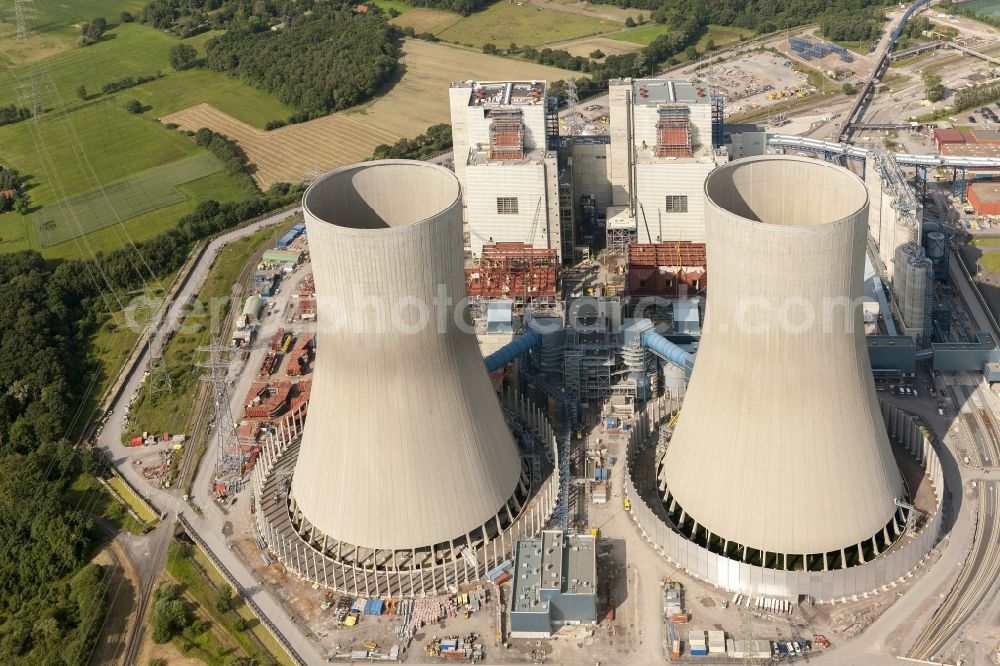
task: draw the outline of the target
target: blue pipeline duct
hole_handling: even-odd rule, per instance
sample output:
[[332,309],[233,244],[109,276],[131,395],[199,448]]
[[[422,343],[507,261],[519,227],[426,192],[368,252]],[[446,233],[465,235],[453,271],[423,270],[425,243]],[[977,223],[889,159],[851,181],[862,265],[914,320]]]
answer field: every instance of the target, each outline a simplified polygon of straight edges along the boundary
[[660,334],[654,329],[650,329],[642,334],[641,343],[643,348],[647,348],[663,359],[689,372],[694,364],[694,354],[686,351],[679,346],[671,342]]
[[525,353],[531,349],[541,345],[541,336],[533,330],[528,329],[525,333],[485,358],[485,364],[488,372],[492,373]]
[[899,335],[894,323],[885,292],[883,283],[879,276],[876,275],[872,277],[875,292],[883,318],[885,324],[887,335],[892,336]]

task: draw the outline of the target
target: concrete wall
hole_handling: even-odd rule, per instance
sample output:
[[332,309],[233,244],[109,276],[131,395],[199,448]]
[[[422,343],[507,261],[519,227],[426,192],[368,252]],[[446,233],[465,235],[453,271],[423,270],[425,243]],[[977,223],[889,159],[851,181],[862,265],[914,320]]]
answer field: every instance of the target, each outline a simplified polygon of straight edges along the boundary
[[458,180],[447,169],[424,162],[387,160],[345,167],[317,180],[302,197],[317,293],[317,353],[310,404],[299,460],[292,482],[292,494],[305,518],[326,536],[357,546],[381,549],[417,548],[448,541],[474,531],[495,517],[518,487],[521,467],[519,455],[499,407],[473,333],[456,325],[454,313],[447,305],[437,314],[435,305],[442,294],[458,302],[465,296]]
[[915,538],[904,536],[904,544],[891,552],[865,564],[840,570],[822,572],[782,571],[754,566],[725,558],[705,549],[673,531],[638,494],[631,476],[637,450],[643,440],[652,436],[658,423],[664,422],[667,415],[652,404],[643,415],[629,442],[624,492],[631,502],[631,517],[650,544],[671,562],[701,580],[729,592],[764,596],[796,601],[802,596],[819,604],[844,601],[885,591],[912,575],[940,538],[944,490],[941,464],[932,444],[920,431],[919,423],[909,414],[888,403],[881,403],[881,412],[889,434],[905,445],[924,467],[935,492],[935,511]]
[[850,548],[882,532],[896,511],[893,499],[904,494],[901,480],[879,413],[860,312],[866,240],[867,193],[861,180],[843,168],[808,158],[761,157],[732,162],[715,170],[704,184],[707,197],[706,238],[711,284],[699,350],[682,411],[664,460],[661,482],[688,517],[716,537],[771,554],[810,555]]
[[[638,243],[646,243],[679,240],[694,242],[705,242],[705,201],[704,188],[705,178],[716,166],[711,162],[678,161],[674,162],[641,163],[636,166],[637,199],[641,207],[637,212]],[[667,195],[687,195],[688,213],[667,213],[665,209]]]
[[610,146],[609,151],[609,175],[612,191],[612,206],[626,206],[629,202],[629,158],[631,150],[628,134],[628,100],[631,89],[631,79],[611,81],[609,85]]
[[[536,247],[549,247],[549,189],[552,179],[547,178],[545,164],[541,162],[520,164],[488,164],[469,166],[467,172],[466,204],[473,256],[480,256],[484,244],[502,242],[527,242]],[[518,214],[497,214],[497,197],[518,197]],[[558,220],[558,176],[554,173],[556,216]],[[557,242],[553,247],[560,248]]]

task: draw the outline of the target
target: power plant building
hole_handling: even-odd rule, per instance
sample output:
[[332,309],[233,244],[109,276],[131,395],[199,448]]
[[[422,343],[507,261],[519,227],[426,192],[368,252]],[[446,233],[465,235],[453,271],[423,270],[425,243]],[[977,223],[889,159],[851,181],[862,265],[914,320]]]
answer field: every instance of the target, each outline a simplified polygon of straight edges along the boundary
[[[467,245],[473,258],[480,258],[484,245],[503,243],[525,243],[537,248],[556,249],[562,258],[564,251],[560,218],[560,173],[555,138],[558,134],[557,112],[546,96],[547,86],[541,81],[503,82],[470,82],[452,83],[449,91],[452,127],[455,174],[461,183],[464,200],[464,216],[468,232]],[[564,230],[572,238],[572,228]]]
[[705,208],[703,186],[706,176],[719,164],[729,160],[723,147],[722,102],[705,88],[686,81],[626,78],[611,81],[609,86],[610,146],[608,165],[612,190],[612,205],[607,211],[609,247],[622,248],[623,241],[611,242],[611,236],[630,234],[631,240],[641,243],[676,241],[704,242]]
[[510,607],[510,635],[515,638],[547,638],[561,625],[594,624],[597,620],[596,591],[597,582],[596,561],[596,540],[592,535],[566,534],[558,530],[544,530],[539,538],[521,541],[517,543]]
[[[465,293],[459,181],[447,169],[421,162],[389,160],[344,167],[316,181],[303,196],[303,209],[309,237],[318,306],[317,349],[308,418],[301,433],[281,433],[284,439],[264,454],[258,518],[264,538],[289,566],[324,586],[356,593],[425,594],[478,578],[511,555],[516,539],[534,535],[554,509],[557,488],[531,472],[510,432],[473,334],[457,323],[468,318],[468,311],[432,313],[441,295],[460,303]],[[545,422],[523,404],[508,405],[534,428],[543,443],[552,439]]]

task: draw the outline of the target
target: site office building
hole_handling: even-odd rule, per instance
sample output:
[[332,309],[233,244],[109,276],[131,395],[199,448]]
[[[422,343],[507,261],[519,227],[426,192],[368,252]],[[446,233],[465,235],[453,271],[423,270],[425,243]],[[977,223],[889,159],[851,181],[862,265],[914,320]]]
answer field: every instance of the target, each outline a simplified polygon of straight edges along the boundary
[[450,97],[455,173],[462,186],[467,245],[473,258],[480,258],[484,245],[507,242],[527,243],[536,248],[555,249],[562,256],[559,199],[559,173],[557,151],[549,147],[549,138],[558,134],[558,122],[553,113],[547,113],[546,83],[538,81],[504,82],[467,82],[451,83]]
[[723,146],[723,111],[721,98],[711,95],[707,87],[685,81],[625,78],[609,81],[610,147],[608,169],[613,203],[607,210],[609,234],[615,229],[628,234],[631,242],[648,243],[675,241],[704,242],[705,198],[703,188],[706,177],[717,165],[729,161]]

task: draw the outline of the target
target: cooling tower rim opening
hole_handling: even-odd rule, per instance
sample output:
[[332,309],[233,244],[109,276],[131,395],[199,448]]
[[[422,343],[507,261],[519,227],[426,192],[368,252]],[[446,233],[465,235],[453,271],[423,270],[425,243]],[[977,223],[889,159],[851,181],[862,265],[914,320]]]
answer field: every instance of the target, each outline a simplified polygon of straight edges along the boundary
[[[766,228],[769,232],[799,235],[813,233],[819,229],[854,223],[857,217],[870,203],[868,189],[863,180],[851,171],[835,164],[808,157],[792,155],[764,155],[735,160],[714,169],[706,178],[703,187],[708,211],[714,211],[737,223]],[[829,219],[803,224],[790,223],[786,221],[766,221],[748,217],[718,202],[725,190],[719,188],[739,188],[734,179],[739,171],[750,171],[763,165],[771,165],[776,163],[795,163],[798,170],[777,193],[771,190],[767,193],[780,197],[787,197],[789,204],[810,199],[810,190],[814,193],[836,190],[844,207]]]
[[[383,235],[404,233],[408,229],[431,223],[452,209],[461,207],[461,185],[453,172],[443,166],[418,160],[388,159],[362,162],[338,168],[318,178],[307,188],[302,197],[302,208],[306,217],[336,227],[339,233],[355,234],[367,237],[377,234]],[[428,196],[437,196],[439,200],[432,210],[411,219],[403,219],[397,222],[385,221],[384,226],[356,226],[346,223],[348,215],[331,215],[331,209],[342,209],[347,207],[344,201],[329,201],[335,184],[340,184],[349,176],[351,180],[346,189],[356,194],[360,201],[367,204],[365,193],[360,192],[353,179],[358,175],[383,170],[398,169],[404,166],[408,172],[406,181],[419,178],[424,180],[420,192]],[[400,182],[398,172],[390,182]]]

